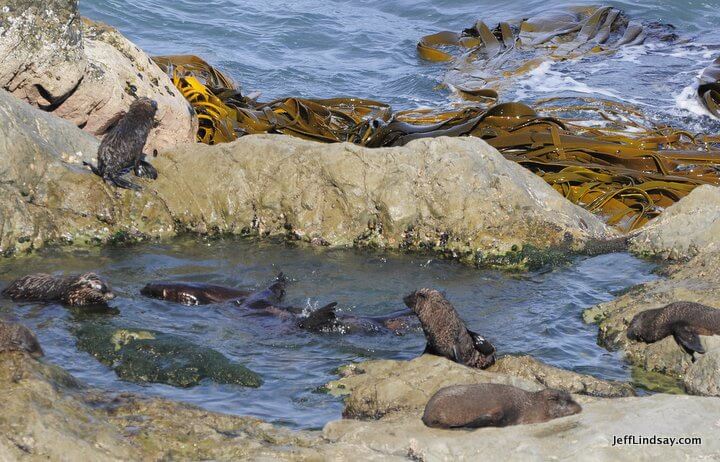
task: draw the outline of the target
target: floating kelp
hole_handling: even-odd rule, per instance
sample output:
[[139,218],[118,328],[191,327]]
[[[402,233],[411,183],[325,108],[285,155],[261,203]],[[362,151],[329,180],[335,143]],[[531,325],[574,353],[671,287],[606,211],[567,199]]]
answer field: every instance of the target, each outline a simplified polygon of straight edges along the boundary
[[[324,142],[351,142],[369,147],[401,146],[415,139],[443,136],[475,136],[483,139],[510,159],[535,172],[571,201],[603,216],[606,221],[622,230],[632,230],[642,225],[701,184],[720,184],[720,138],[700,136],[667,127],[657,127],[636,108],[620,103],[587,98],[556,98],[537,102],[537,110],[520,103],[508,103],[491,106],[468,106],[452,111],[415,110],[395,112],[387,105],[376,101],[348,98],[318,100],[290,98],[263,103],[242,96],[237,88],[217,86],[233,84],[205,62],[196,57],[162,57],[157,59],[201,116],[200,141],[211,144],[228,141],[251,133],[279,133]],[[615,24],[619,17],[605,8],[601,16],[593,15],[580,26],[564,24],[581,32],[589,23],[596,23],[593,34],[606,42],[603,23]],[[531,29],[525,28],[526,34],[550,33],[548,27],[538,25]],[[560,35],[550,37],[530,35],[543,43],[554,42]],[[609,27],[610,35],[622,33],[621,40],[628,33]],[[493,94],[477,92],[475,98],[492,98]],[[488,35],[480,25],[478,35]],[[484,43],[492,40],[487,36]]]
[[701,75],[698,90],[698,95],[710,113],[719,118],[720,118],[720,57],[718,57],[710,66],[705,69]]
[[436,62],[452,62],[451,68],[444,79],[459,95],[469,99],[476,99],[480,97],[496,99],[499,91],[511,83],[513,78],[530,72],[544,62],[565,60],[603,53],[611,53],[620,48],[643,44],[650,36],[658,40],[669,41],[677,39],[670,26],[656,23],[644,24],[631,20],[618,9],[608,6],[595,7],[580,7],[563,10],[550,10],[526,19],[502,22],[491,28],[481,20],[461,32],[444,31],[423,37],[417,45],[418,55],[423,59]]

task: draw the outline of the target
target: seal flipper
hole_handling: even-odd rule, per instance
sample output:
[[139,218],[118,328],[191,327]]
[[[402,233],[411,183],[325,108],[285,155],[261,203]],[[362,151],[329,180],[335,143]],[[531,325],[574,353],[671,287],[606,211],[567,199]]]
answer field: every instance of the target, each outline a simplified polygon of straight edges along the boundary
[[687,325],[682,325],[676,327],[673,331],[673,336],[676,342],[689,354],[693,357],[693,361],[695,360],[694,353],[704,354],[705,350],[701,343],[698,333],[689,326]]
[[310,331],[316,331],[329,330],[337,326],[337,319],[335,311],[335,307],[337,306],[337,302],[333,302],[312,312],[306,317],[299,320],[297,326]]
[[468,329],[467,331],[473,340],[474,348],[479,352],[485,356],[490,356],[496,352],[496,348],[486,339],[480,335]]
[[107,181],[122,189],[128,189],[138,191],[143,190],[140,186],[118,176],[112,176],[106,178],[106,182]]
[[103,177],[102,176],[102,174],[101,174],[96,166],[86,161],[83,161],[83,165],[86,166],[90,167],[91,170],[95,175]]
[[144,177],[155,180],[158,176],[158,173],[154,166],[147,162],[143,159],[139,161],[134,170],[135,175],[139,177]]
[[460,427],[471,428],[476,428],[487,427],[491,426],[496,427],[504,426],[506,424],[503,423],[504,413],[502,407],[497,407],[492,409],[480,416],[460,426]]

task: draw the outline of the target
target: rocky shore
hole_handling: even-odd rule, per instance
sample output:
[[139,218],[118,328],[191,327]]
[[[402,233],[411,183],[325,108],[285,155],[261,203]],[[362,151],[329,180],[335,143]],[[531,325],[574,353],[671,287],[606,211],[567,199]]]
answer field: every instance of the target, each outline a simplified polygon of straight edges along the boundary
[[[318,245],[422,251],[474,265],[521,269],[549,263],[619,236],[589,212],[567,201],[537,176],[505,158],[478,138],[442,138],[418,140],[399,148],[369,149],[347,144],[328,145],[273,135],[249,136],[221,146],[191,144],[198,122],[170,81],[145,54],[112,28],[81,19],[75,1],[51,1],[44,10],[27,1],[15,0],[2,17],[0,50],[0,137],[0,253],[9,258],[50,245],[94,245],[116,241],[167,238],[184,233],[245,235],[300,240]],[[503,357],[488,371],[473,370],[438,357],[425,356],[409,361],[374,361],[346,366],[326,391],[345,397],[345,419],[328,423],[322,431],[293,431],[252,418],[221,415],[175,402],[86,388],[49,359],[38,361],[23,353],[0,353],[0,460],[166,460],[171,459],[252,460],[425,460],[577,458],[591,453],[598,459],[627,460],[720,458],[720,401],[714,397],[659,395],[636,397],[632,386],[557,369],[528,357]],[[720,396],[720,342],[717,337],[703,338],[709,352],[693,363],[671,338],[650,345],[627,340],[627,326],[635,313],[683,299],[720,307],[720,244],[717,237],[720,197],[717,187],[701,186],[628,240],[633,253],[665,262],[664,279],[636,287],[612,301],[586,310],[584,320],[598,324],[600,344],[624,351],[635,366],[680,380],[689,394]],[[551,387],[574,393],[584,412],[548,423],[467,431],[426,429],[419,418],[430,395],[447,384],[508,383],[530,391]],[[100,138],[136,95],[154,97],[160,105],[160,123],[152,133],[148,149],[161,176],[154,182],[142,181],[143,192],[117,191],[81,165],[94,159]],[[614,435],[702,437],[702,445],[670,447],[657,445],[612,447]]]

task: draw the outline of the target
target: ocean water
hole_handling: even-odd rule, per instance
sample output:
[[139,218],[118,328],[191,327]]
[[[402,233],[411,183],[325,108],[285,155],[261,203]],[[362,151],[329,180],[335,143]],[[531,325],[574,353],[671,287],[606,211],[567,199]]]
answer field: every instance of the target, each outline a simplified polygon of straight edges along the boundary
[[[503,20],[528,17],[547,10],[583,4],[596,5],[601,2],[549,0],[512,0],[500,2],[492,0],[281,0],[261,1],[239,0],[210,0],[202,3],[186,0],[81,0],[80,7],[85,15],[113,25],[151,54],[197,54],[227,73],[247,91],[261,91],[265,100],[288,96],[317,97],[357,96],[391,103],[396,109],[445,106],[449,101],[448,91],[438,87],[448,65],[428,63],[417,58],[415,45],[421,36],[442,30],[461,31],[480,19],[491,25]],[[502,101],[518,100],[531,102],[538,98],[558,96],[592,96],[636,103],[657,121],[699,132],[720,133],[720,122],[705,116],[693,93],[697,76],[720,52],[720,0],[637,0],[603,2],[624,10],[630,17],[647,22],[654,21],[672,24],[681,38],[688,42],[682,45],[651,44],[629,48],[607,59],[588,57],[580,63],[555,63],[529,75],[510,90],[501,94]]]
[[404,309],[403,297],[415,289],[428,286],[443,291],[472,330],[486,336],[501,354],[529,354],[552,365],[608,379],[632,381],[632,371],[618,352],[610,352],[596,344],[597,326],[582,323],[582,309],[613,298],[613,294],[635,284],[654,279],[653,265],[622,253],[579,259],[565,266],[522,274],[476,269],[422,255],[388,254],[354,250],[330,250],[237,239],[205,240],[186,238],[163,243],[78,250],[48,250],[27,258],[0,260],[0,290],[16,277],[33,272],[77,273],[93,270],[111,281],[117,298],[110,304],[121,312],[111,320],[115,325],[156,330],[175,334],[214,349],[262,375],[265,383],[256,389],[207,382],[188,390],[162,385],[137,385],[119,380],[113,371],[77,348],[73,330],[88,320],[59,304],[17,303],[0,298],[0,318],[22,322],[36,331],[49,361],[58,364],[86,383],[107,390],[139,392],[189,402],[211,410],[258,417],[295,427],[318,428],[342,415],[342,401],[317,390],[335,377],[334,372],[341,365],[371,359],[410,359],[422,353],[426,342],[419,328],[398,336],[392,333],[370,334],[310,333],[296,328],[291,322],[247,312],[231,304],[190,307],[143,297],[138,291],[150,280],[195,281],[248,289],[265,287],[280,270],[290,278],[286,303],[309,310],[336,300],[340,312],[358,315],[381,315]]

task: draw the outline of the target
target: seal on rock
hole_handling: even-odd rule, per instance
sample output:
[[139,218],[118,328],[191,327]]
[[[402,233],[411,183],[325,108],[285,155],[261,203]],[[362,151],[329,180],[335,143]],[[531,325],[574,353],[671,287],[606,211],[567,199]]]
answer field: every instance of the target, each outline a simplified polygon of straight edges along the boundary
[[424,288],[414,292],[404,298],[405,304],[418,316],[427,341],[426,353],[442,356],[461,364],[476,368],[486,368],[495,363],[495,347],[483,337],[468,329],[450,302],[437,290]]
[[427,403],[422,420],[426,426],[436,428],[462,428],[503,427],[511,425],[539,423],[580,413],[582,409],[580,405],[574,401],[569,393],[553,389],[547,389],[536,392],[530,392],[508,385],[485,383],[483,384],[450,386],[440,389]]
[[140,190],[141,187],[123,178],[124,174],[133,169],[136,176],[156,179],[158,174],[156,169],[146,161],[143,149],[150,131],[154,123],[154,118],[158,107],[156,101],[143,97],[133,102],[127,112],[111,130],[105,135],[98,149],[97,167],[85,162],[94,173],[115,186],[126,189]]
[[705,350],[700,341],[700,336],[720,335],[720,309],[714,308],[694,302],[674,302],[662,308],[643,311],[634,316],[627,331],[627,336],[630,340],[653,343],[672,335],[677,343],[695,360],[695,353],[705,354]]
[[107,302],[115,297],[109,285],[94,273],[86,273],[79,275],[73,275],[57,277],[49,274],[39,273],[22,277],[12,282],[7,288],[2,291],[3,295],[15,300],[31,301],[58,302],[71,306],[78,306],[107,305]]
[[26,327],[20,324],[0,321],[0,352],[19,351],[23,351],[28,353],[35,358],[42,357],[44,353],[38,340],[34,333]]

